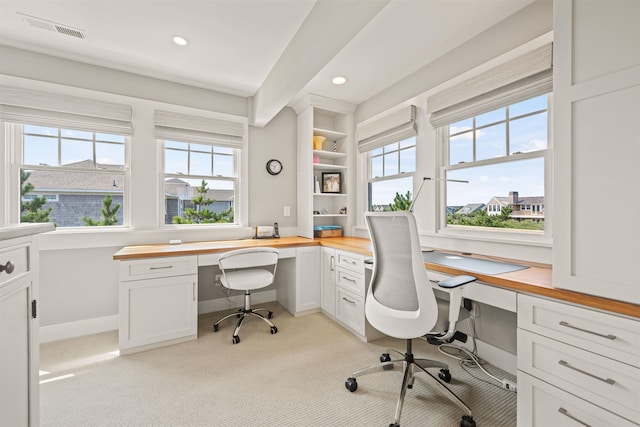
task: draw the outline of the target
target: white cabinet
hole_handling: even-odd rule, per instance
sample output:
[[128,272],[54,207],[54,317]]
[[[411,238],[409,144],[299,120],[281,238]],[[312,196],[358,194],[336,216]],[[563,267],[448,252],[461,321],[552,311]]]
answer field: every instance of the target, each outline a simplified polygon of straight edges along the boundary
[[518,295],[518,426],[555,425],[624,425],[640,424],[640,321],[525,295]]
[[[554,221],[553,282],[555,287],[640,304],[640,282],[637,275],[637,256],[639,252],[640,228],[633,218],[617,213],[640,211],[637,185],[640,180],[640,168],[636,165],[640,155],[640,133],[636,130],[640,114],[640,17],[638,1],[614,0],[604,1],[582,0],[554,1],[554,138]],[[608,204],[602,200],[616,201]]]
[[[355,190],[355,169],[349,167],[355,155],[353,136],[354,123],[353,119],[354,105],[313,95],[308,95],[294,107],[298,117],[297,125],[298,133],[298,235],[312,239],[314,225],[337,225],[342,227],[344,234],[348,234],[353,222],[354,199],[349,192]],[[339,185],[329,193],[323,184],[323,176],[328,183],[333,178],[339,178]],[[321,136],[326,138],[321,148],[314,150],[313,136]]]
[[0,426],[39,426],[39,353],[37,305],[38,291],[38,253],[36,236],[21,236],[0,241]]
[[198,303],[197,256],[184,256],[124,261],[119,262],[120,283],[119,298],[119,345],[121,355],[197,338],[197,313]]
[[320,286],[321,275],[320,258],[320,247],[302,247],[296,249],[296,282],[295,286],[296,294],[295,298],[296,304],[294,314],[309,310],[316,310],[320,308],[320,301],[321,297]]
[[367,322],[365,312],[365,301],[368,288],[368,284],[364,261],[366,256],[359,254],[340,250],[336,250],[335,253],[335,317],[338,322],[349,329],[357,336],[364,341],[372,341],[384,335],[376,330]]
[[325,247],[321,247],[321,307],[323,312],[333,318],[336,313],[336,249]]

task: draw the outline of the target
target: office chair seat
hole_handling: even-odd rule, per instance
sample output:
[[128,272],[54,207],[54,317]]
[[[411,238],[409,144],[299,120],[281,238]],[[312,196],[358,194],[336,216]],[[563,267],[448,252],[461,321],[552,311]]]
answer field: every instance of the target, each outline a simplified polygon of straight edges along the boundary
[[[279,254],[278,249],[268,247],[250,248],[229,251],[219,256],[219,266],[222,273],[220,279],[222,286],[230,290],[237,290],[244,291],[244,307],[218,320],[213,326],[213,332],[218,332],[220,323],[229,318],[234,317],[239,318],[232,336],[232,341],[235,345],[240,342],[239,331],[245,319],[250,316],[254,316],[266,322],[270,327],[271,334],[277,333],[278,329],[270,320],[273,316],[273,312],[266,309],[251,307],[251,295],[249,291],[266,287],[273,283]],[[267,311],[267,317],[263,316],[259,311]]]
[[[439,368],[438,378],[447,383],[452,379],[447,366],[444,362],[414,357],[412,346],[412,339],[422,337],[432,331],[438,320],[438,304],[424,265],[415,219],[411,212],[366,212],[365,217],[373,248],[373,268],[369,287],[365,301],[365,315],[370,325],[389,336],[406,340],[406,350],[404,354],[391,348],[380,356],[380,363],[354,372],[345,382],[345,386],[351,393],[358,389],[357,378],[370,373],[389,371],[399,371],[403,373],[403,380],[396,406],[393,423],[389,427],[398,427],[406,390],[413,388],[414,378],[420,373],[424,373],[428,383],[440,391],[452,402],[467,413],[462,416],[460,426],[465,427],[475,427],[471,409],[431,373],[426,369]],[[449,287],[453,289],[449,306],[449,329],[453,329],[459,315],[453,313],[460,310],[461,286],[476,279],[470,275],[444,281],[443,287]],[[445,335],[437,335],[447,340],[454,331],[448,330]],[[389,356],[392,352],[401,357],[394,359]]]

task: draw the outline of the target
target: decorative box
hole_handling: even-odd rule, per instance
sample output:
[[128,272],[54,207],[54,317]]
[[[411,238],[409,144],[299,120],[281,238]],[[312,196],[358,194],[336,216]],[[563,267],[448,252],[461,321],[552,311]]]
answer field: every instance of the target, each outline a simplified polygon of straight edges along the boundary
[[314,226],[314,237],[337,237],[342,236],[342,227],[333,225],[320,225],[318,226]]

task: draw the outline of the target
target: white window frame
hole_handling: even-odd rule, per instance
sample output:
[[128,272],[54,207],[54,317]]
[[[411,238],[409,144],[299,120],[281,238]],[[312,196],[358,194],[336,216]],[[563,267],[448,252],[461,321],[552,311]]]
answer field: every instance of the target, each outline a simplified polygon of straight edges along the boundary
[[[385,147],[392,144],[399,144],[402,141],[409,139],[405,137],[388,143],[381,147],[384,151],[380,155],[383,159],[383,175],[378,177],[372,177],[372,154],[374,150],[368,151],[362,154],[366,165],[365,200],[364,211],[368,211],[371,204],[368,196],[369,194],[369,186],[374,183],[394,180],[402,178],[411,177],[413,181],[411,194],[413,198],[416,192],[412,189],[415,188],[415,176],[417,165],[417,135],[410,137],[414,139],[414,145],[402,148],[398,145],[398,173],[393,175],[384,175],[384,155],[385,157],[384,148]],[[410,149],[412,147],[416,153],[416,164],[413,172],[402,172],[400,166],[400,153],[404,150]]]
[[456,226],[447,225],[446,216],[446,183],[442,182],[438,188],[437,216],[436,231],[439,235],[446,237],[499,242],[503,241],[513,243],[548,246],[552,243],[553,217],[553,190],[552,173],[553,151],[553,92],[547,94],[548,98],[547,107],[547,148],[533,152],[512,154],[496,159],[488,159],[453,165],[448,165],[448,157],[449,149],[448,145],[449,131],[448,125],[436,129],[436,138],[439,151],[437,156],[439,160],[438,173],[439,178],[444,179],[447,171],[457,170],[472,167],[494,164],[505,163],[536,158],[544,158],[545,218],[544,232],[495,228],[488,227]]
[[[218,228],[225,227],[235,227],[240,226],[245,223],[242,219],[243,208],[241,195],[243,191],[242,183],[248,181],[242,177],[242,171],[247,168],[242,168],[243,158],[248,152],[245,148],[239,148],[233,149],[233,164],[235,176],[230,177],[224,176],[187,175],[176,173],[165,173],[165,141],[174,141],[172,140],[157,139],[160,152],[161,163],[160,172],[162,170],[159,188],[160,192],[159,223],[161,228],[165,228],[214,227]],[[165,198],[165,181],[167,178],[190,179],[212,181],[234,181],[234,223],[229,223],[184,224],[165,224],[166,207]],[[215,139],[208,143],[202,142],[198,142],[193,144],[216,146]],[[191,143],[188,141],[176,141],[174,142]]]
[[[57,231],[81,231],[94,232],[103,230],[124,229],[130,228],[130,173],[129,169],[131,137],[128,135],[124,135],[125,162],[123,170],[80,169],[61,166],[31,165],[22,163],[24,150],[23,139],[23,123],[0,122],[5,131],[5,143],[7,147],[5,164],[9,164],[8,170],[9,174],[6,178],[8,200],[5,209],[5,215],[8,223],[20,223],[21,216],[20,169],[35,170],[47,170],[59,172],[81,172],[111,175],[115,174],[122,175],[124,184],[123,193],[123,206],[121,207],[123,215],[123,223],[113,226],[88,226],[58,227]],[[62,124],[49,124],[48,127],[56,127],[60,129],[68,129]],[[109,133],[98,130],[81,129],[87,131],[95,133]]]

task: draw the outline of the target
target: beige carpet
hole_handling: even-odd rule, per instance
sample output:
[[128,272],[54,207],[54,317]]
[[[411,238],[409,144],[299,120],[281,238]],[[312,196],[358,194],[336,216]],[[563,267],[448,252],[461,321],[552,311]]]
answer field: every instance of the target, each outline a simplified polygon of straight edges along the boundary
[[[275,312],[273,320],[280,332],[271,336],[267,324],[257,319],[247,319],[240,333],[241,343],[233,346],[231,339],[234,321],[230,319],[217,333],[211,333],[211,325],[222,313],[199,317],[199,340],[121,357],[117,355],[117,331],[49,343],[41,345],[41,370],[49,373],[41,375],[41,426],[69,427],[84,426],[385,426],[391,423],[401,380],[400,372],[383,372],[358,378],[359,389],[351,394],[344,386],[344,381],[355,370],[377,363],[380,354],[388,347],[403,350],[404,341],[387,338],[366,344],[321,313],[294,318],[276,303],[264,304]],[[476,369],[471,375],[463,370],[456,361],[439,353],[435,347],[419,340],[413,343],[416,356],[435,358],[449,363],[453,378],[449,386],[472,408],[478,426],[513,426],[516,422],[516,395],[484,382],[487,378]],[[401,426],[458,426],[463,413],[459,408],[430,388],[425,381],[417,379],[412,390],[408,390],[401,421]],[[488,365],[490,371],[500,377],[512,377]]]

